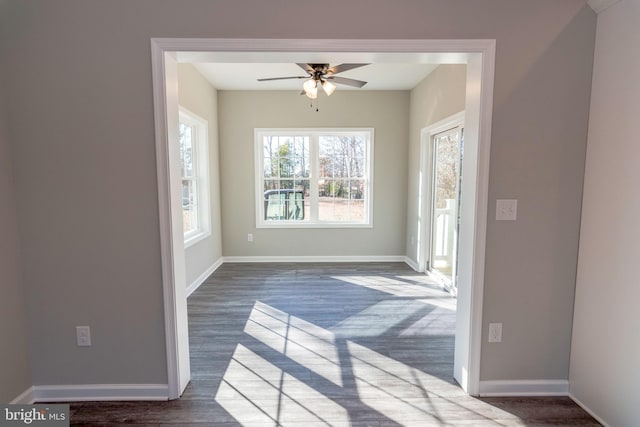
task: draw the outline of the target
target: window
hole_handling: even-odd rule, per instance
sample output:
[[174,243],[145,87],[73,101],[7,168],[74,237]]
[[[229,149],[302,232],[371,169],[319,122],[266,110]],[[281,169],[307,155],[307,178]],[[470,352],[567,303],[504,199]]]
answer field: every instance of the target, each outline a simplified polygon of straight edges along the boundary
[[179,117],[179,139],[181,170],[182,188],[181,200],[182,206],[185,247],[193,244],[210,235],[209,177],[208,168],[208,155],[207,122],[201,118],[183,108],[180,108]]
[[256,227],[370,227],[372,223],[372,165],[373,129],[255,129],[256,191]]

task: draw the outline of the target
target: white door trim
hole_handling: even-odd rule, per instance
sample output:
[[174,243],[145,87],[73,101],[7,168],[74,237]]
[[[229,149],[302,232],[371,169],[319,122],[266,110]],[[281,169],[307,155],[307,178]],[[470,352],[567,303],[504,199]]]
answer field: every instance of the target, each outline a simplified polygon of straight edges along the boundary
[[[177,91],[177,62],[175,53],[162,48],[152,40],[151,44],[156,147],[161,255],[167,367],[168,377],[167,398],[174,399],[179,397],[190,380],[190,371],[188,333],[188,323],[186,307],[186,282],[184,248],[184,238],[179,210],[181,206],[180,177],[171,176],[171,171],[180,171],[179,164],[171,168],[169,163],[177,161],[176,156],[170,154],[171,149],[177,147],[178,106]],[[169,143],[175,139],[174,147]]]
[[469,257],[468,287],[463,291],[469,294],[462,297],[458,295],[459,303],[467,304],[470,316],[465,320],[464,373],[458,380],[468,394],[477,395],[479,391],[480,351],[488,189],[489,163],[495,55],[495,40],[478,39],[444,40],[365,40],[267,39],[215,39],[153,38],[151,43],[158,185],[159,208],[168,380],[168,399],[175,399],[181,395],[186,363],[188,371],[188,337],[182,336],[186,326],[186,314],[180,309],[187,303],[183,287],[177,285],[181,265],[176,253],[175,218],[171,211],[171,198],[179,196],[172,193],[169,172],[170,112],[166,107],[177,103],[176,76],[166,72],[167,63],[180,60],[179,53],[185,61],[199,62],[207,60],[238,62],[236,54],[245,57],[246,62],[262,62],[258,59],[267,54],[281,53],[290,55],[305,54],[307,58],[322,56],[323,52],[341,53],[352,58],[375,60],[376,55],[389,53],[406,58],[406,62],[439,63],[467,63],[467,137],[478,139],[477,170],[467,171],[475,175],[474,220],[468,237],[473,244],[471,253],[464,255]]
[[461,111],[421,129],[420,142],[420,175],[423,179],[419,184],[422,189],[419,208],[421,213],[420,217],[420,235],[418,238],[419,245],[417,250],[418,272],[427,272],[427,260],[431,239],[431,225],[432,183],[433,176],[432,175],[433,162],[432,143],[431,139],[433,135],[446,131],[455,127],[464,125],[465,112]]

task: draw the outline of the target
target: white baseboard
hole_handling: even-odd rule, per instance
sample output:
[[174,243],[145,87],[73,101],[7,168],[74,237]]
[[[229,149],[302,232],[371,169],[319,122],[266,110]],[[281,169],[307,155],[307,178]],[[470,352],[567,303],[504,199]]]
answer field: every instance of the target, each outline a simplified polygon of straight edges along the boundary
[[34,401],[34,387],[30,387],[14,399],[13,400],[8,403],[10,404],[32,404]]
[[89,385],[47,385],[33,386],[33,401],[38,402],[65,402],[88,401],[114,401],[153,400],[168,400],[168,384],[91,384]]
[[569,384],[568,380],[506,380],[504,381],[480,381],[479,388],[479,395],[484,397],[495,396],[569,396]]
[[406,256],[405,256],[403,261],[416,272],[420,272],[419,266],[417,262]]
[[610,427],[610,425],[608,424],[597,415],[586,405],[574,396],[573,394],[569,393],[568,395],[573,401],[590,415],[597,421],[605,427]]
[[224,258],[224,263],[266,263],[270,262],[275,263],[295,263],[347,262],[405,262],[405,256],[228,256]]
[[186,292],[188,298],[194,291],[198,289],[201,284],[216,270],[223,264],[224,260],[221,256],[213,265],[212,265],[206,270],[187,287]]

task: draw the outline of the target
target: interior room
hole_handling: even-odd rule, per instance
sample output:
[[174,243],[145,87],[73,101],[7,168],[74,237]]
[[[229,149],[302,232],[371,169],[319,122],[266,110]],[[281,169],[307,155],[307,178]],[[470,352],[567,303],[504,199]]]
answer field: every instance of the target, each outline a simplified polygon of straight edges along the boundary
[[12,404],[68,402],[73,423],[93,424],[366,425],[472,425],[539,424],[631,426],[638,424],[638,327],[634,259],[640,237],[635,221],[640,209],[633,196],[638,175],[632,118],[637,114],[639,0],[430,1],[394,3],[377,0],[323,3],[239,1],[200,2],[0,0],[0,343],[0,402]]

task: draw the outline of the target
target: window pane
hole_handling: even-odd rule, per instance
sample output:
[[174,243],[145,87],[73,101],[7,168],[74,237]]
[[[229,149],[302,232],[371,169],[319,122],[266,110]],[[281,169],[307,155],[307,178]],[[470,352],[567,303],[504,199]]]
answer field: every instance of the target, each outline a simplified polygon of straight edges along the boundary
[[325,180],[319,184],[319,196],[318,213],[320,221],[334,221],[344,216],[344,211],[347,206],[341,203],[344,194],[343,190],[343,186],[339,181],[333,180]]
[[365,176],[366,142],[364,138],[360,136],[321,136],[319,139],[320,177],[339,178],[359,177],[361,178]]
[[320,166],[319,177],[333,177],[335,168],[335,159],[336,157],[334,147],[334,138],[329,136],[321,136],[319,139],[319,152]]
[[456,132],[449,132],[443,135],[439,135],[434,138],[435,155],[437,159],[435,172],[436,208],[442,209],[446,207],[447,200],[455,200],[457,197],[458,183],[460,175],[460,149],[459,134]]
[[365,217],[364,192],[365,183],[364,180],[324,180],[319,186],[319,220],[324,221],[363,221]]
[[294,185],[294,181],[289,179],[284,179],[279,181],[279,188],[282,189],[293,189]]
[[297,220],[304,220],[308,215],[308,209],[304,190],[281,189],[279,190],[269,190],[264,192],[264,204],[265,220],[274,221],[284,220],[288,221]]
[[310,174],[309,137],[300,137],[298,136],[292,137],[267,136],[263,138],[263,150],[264,154],[263,167],[263,177],[268,178],[276,177],[283,178],[308,178]]
[[196,182],[193,180],[182,180],[182,199],[183,221],[183,230],[185,234],[198,229],[197,202],[197,193]]
[[264,180],[264,219],[272,221],[285,220],[289,221],[294,220],[301,220],[308,219],[310,214],[309,199],[310,180],[290,180]]
[[301,204],[303,218],[300,219],[309,220],[310,218],[310,180],[303,180],[305,181],[296,182],[296,191],[297,189],[296,199],[297,203]]
[[279,181],[277,180],[264,180],[264,186],[263,190],[266,191],[273,190],[277,190],[279,187]]
[[351,179],[350,182],[350,196],[351,200],[365,200],[365,180],[361,179]]
[[195,175],[195,158],[194,160],[195,150],[194,143],[195,131],[193,127],[180,122],[179,129],[179,141],[180,149],[181,173],[183,177]]
[[274,163],[272,159],[268,157],[265,157],[263,161],[263,176],[266,178],[275,177],[277,174],[277,163]]

